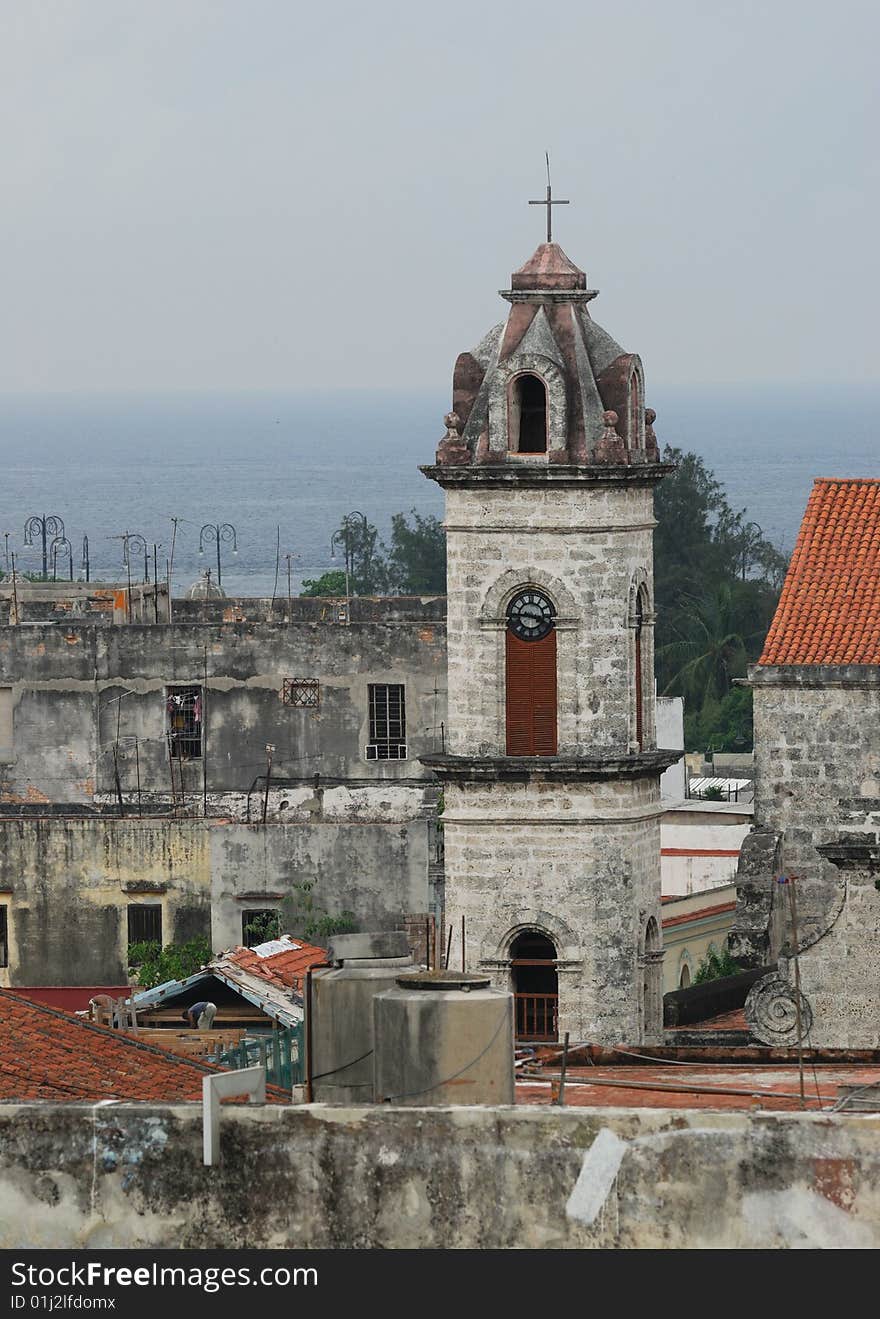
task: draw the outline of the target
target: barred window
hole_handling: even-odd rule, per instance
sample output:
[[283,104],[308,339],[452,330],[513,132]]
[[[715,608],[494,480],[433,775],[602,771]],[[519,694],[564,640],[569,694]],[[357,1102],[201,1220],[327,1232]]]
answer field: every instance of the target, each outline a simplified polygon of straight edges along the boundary
[[367,759],[403,759],[407,756],[406,741],[405,690],[403,684],[368,684],[370,738],[367,753]]
[[8,907],[3,903],[0,907],[0,968],[5,968],[9,966],[8,949]]
[[244,947],[249,948],[279,938],[282,931],[281,915],[279,909],[255,909],[242,911],[242,943]]
[[202,757],[203,701],[202,687],[197,685],[166,686],[166,714],[169,751],[172,758],[180,760],[196,759]]
[[144,942],[155,942],[162,946],[162,909],[161,904],[132,904],[127,907],[128,935],[128,945]]
[[282,697],[283,705],[305,708],[318,708],[320,701],[320,685],[317,679],[287,678],[283,680]]

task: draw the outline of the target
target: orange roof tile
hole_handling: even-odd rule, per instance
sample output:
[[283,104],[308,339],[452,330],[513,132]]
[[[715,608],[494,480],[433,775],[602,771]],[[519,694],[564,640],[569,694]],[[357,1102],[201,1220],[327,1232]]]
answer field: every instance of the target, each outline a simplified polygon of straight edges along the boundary
[[[202,1100],[202,1076],[222,1070],[199,1060],[182,1057],[47,1006],[31,1002],[7,990],[0,990],[0,1100],[51,1100],[57,1102],[95,1102],[104,1099],[174,1102]],[[272,1088],[271,1101],[278,1102],[281,1094]]]
[[225,954],[223,960],[233,963],[242,969],[269,982],[302,991],[305,972],[311,967],[325,963],[327,954],[326,949],[295,940],[290,935],[283,935],[280,939],[290,941],[290,948],[267,956],[260,956],[255,948],[239,947]]
[[880,479],[821,479],[814,482],[776,612],[758,664],[765,665],[880,665]]

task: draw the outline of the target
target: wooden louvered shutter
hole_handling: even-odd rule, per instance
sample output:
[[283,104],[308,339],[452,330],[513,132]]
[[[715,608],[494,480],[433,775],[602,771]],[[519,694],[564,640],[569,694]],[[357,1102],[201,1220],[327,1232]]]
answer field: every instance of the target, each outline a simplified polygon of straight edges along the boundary
[[507,754],[511,756],[555,755],[557,750],[556,633],[553,629],[540,641],[522,641],[509,630],[506,635],[506,716]]

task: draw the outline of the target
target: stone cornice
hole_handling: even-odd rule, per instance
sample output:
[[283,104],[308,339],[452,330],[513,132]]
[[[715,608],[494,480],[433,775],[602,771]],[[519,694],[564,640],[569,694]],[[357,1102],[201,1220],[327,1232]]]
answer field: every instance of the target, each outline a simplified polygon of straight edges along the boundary
[[656,462],[639,464],[589,465],[530,463],[463,465],[423,465],[419,468],[427,478],[437,481],[442,488],[475,488],[488,487],[535,488],[556,487],[569,488],[586,486],[610,487],[623,485],[652,486],[675,469],[673,464]]
[[858,688],[867,689],[880,688],[880,665],[853,665],[754,665],[749,667],[747,679],[735,680],[736,684],[755,688],[764,687],[799,688]]
[[529,783],[547,781],[593,780],[653,778],[683,757],[682,750],[659,749],[631,755],[560,757],[475,757],[455,755],[436,755],[421,757],[419,761],[443,780],[480,783],[497,781]]
[[830,862],[841,870],[866,870],[872,873],[880,873],[880,841],[866,839],[864,842],[847,839],[833,843],[816,846],[816,850]]
[[520,303],[544,304],[579,303],[583,304],[592,301],[598,296],[599,290],[582,289],[508,289],[498,291],[500,296],[511,304]]

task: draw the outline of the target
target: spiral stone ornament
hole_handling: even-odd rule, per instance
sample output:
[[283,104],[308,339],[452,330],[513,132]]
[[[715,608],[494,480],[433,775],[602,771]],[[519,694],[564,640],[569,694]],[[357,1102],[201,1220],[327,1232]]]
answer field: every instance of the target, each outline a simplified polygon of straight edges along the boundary
[[[769,1046],[789,1046],[798,1044],[797,1017],[797,998],[795,988],[782,975],[772,974],[762,978],[754,984],[745,1001],[745,1015],[751,1034],[762,1043]],[[806,998],[800,993],[801,1041],[806,1038],[812,1026],[812,1011]]]

